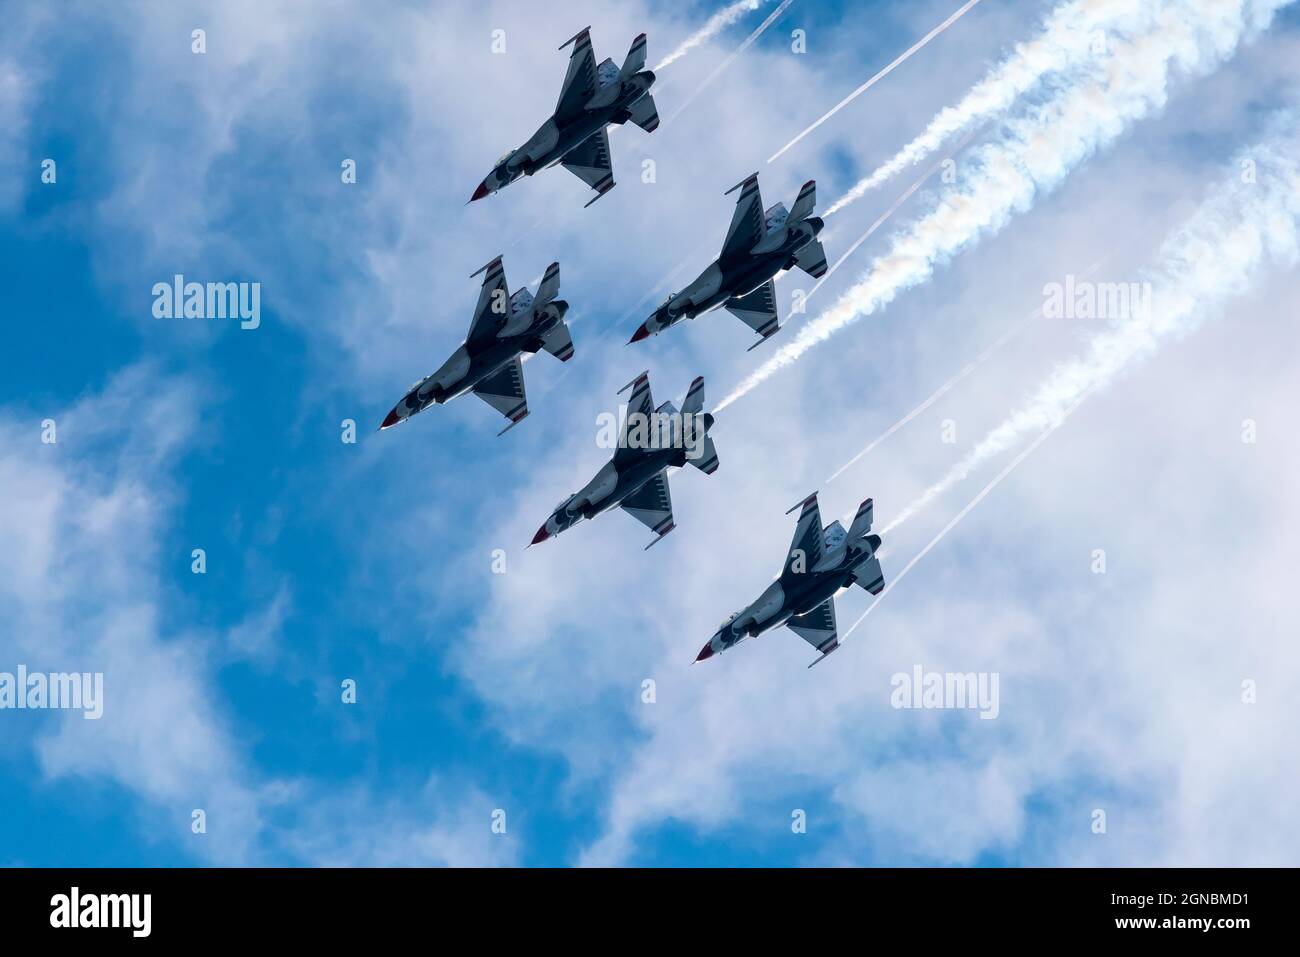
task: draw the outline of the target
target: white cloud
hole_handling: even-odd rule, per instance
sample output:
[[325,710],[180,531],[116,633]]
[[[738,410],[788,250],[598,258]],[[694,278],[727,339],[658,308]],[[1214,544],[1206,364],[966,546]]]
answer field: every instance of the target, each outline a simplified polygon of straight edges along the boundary
[[[315,384],[379,406],[436,363],[464,332],[474,291],[467,274],[500,250],[517,285],[558,255],[576,312],[578,361],[559,389],[559,366],[529,365],[533,419],[494,447],[472,398],[428,414],[442,421],[361,449],[370,466],[350,478],[392,507],[403,476],[420,475],[460,496],[376,510],[361,552],[393,565],[394,543],[446,541],[470,555],[508,547],[510,572],[485,580],[458,561],[421,581],[433,597],[486,593],[483,616],[438,649],[485,700],[488,720],[514,741],[564,756],[579,782],[607,796],[588,861],[638,860],[654,827],[676,820],[709,837],[735,829],[767,847],[789,839],[789,808],[821,801],[810,834],[835,833],[838,861],[965,861],[992,850],[1039,862],[1233,862],[1281,859],[1300,845],[1284,811],[1294,787],[1294,747],[1282,736],[1297,689],[1285,639],[1296,616],[1275,573],[1294,564],[1287,530],[1297,517],[1274,477],[1295,470],[1276,443],[1251,467],[1197,436],[1234,429],[1239,407],[1277,423],[1294,403],[1288,369],[1253,370],[1271,340],[1219,338],[1151,369],[1082,417],[917,574],[857,642],[809,673],[803,643],[779,631],[708,664],[687,665],[723,615],[746,601],[776,569],[790,534],[780,514],[845,457],[1037,296],[1045,276],[1080,270],[1111,245],[1133,254],[1160,234],[1170,198],[1193,193],[1200,178],[1166,148],[1218,116],[1217,134],[1235,142],[1241,119],[1207,84],[1188,84],[1167,121],[1079,175],[1051,202],[896,305],[888,329],[840,341],[834,356],[793,369],[758,400],[728,410],[716,427],[722,470],[710,478],[689,469],[672,477],[679,530],[647,554],[643,527],[615,513],[525,553],[521,549],[556,500],[586,479],[603,458],[587,428],[631,375],[649,366],[661,401],[703,371],[713,402],[752,365],[743,327],[723,313],[694,323],[639,354],[620,345],[639,321],[585,303],[632,303],[694,244],[720,241],[731,208],[720,194],[846,85],[835,50],[802,58],[754,47],[670,128],[619,131],[614,146],[619,187],[589,211],[579,182],[554,170],[469,208],[461,204],[494,157],[526,136],[552,103],[564,64],[551,18],[531,8],[388,9],[364,20],[323,15],[306,35],[267,6],[214,6],[206,62],[188,53],[189,16],[154,12],[126,34],[138,72],[112,157],[148,154],[123,189],[105,202],[99,227],[146,237],[99,262],[108,288],[138,299],[136,279],[208,250],[287,282],[304,271],[284,236],[344,250],[357,266],[334,313],[276,303],[315,348]],[[192,716],[152,750],[140,725],[83,765],[80,742],[54,734],[44,754],[53,774],[90,766],[132,780],[126,758],[146,750],[162,756],[139,786],[147,800],[189,803],[178,782],[189,737],[205,750],[194,776],[261,817],[305,809],[271,840],[288,855],[314,862],[500,862],[522,857],[483,828],[484,785],[447,783],[377,799],[360,789],[330,803],[310,782],[251,782],[208,759],[233,754],[210,690],[204,643],[163,630],[146,584],[156,581],[155,456],[191,433],[147,402],[108,406],[110,391],[82,427],[145,417],[175,437],[124,447],[102,434],[123,479],[42,468],[19,518],[46,530],[18,537],[9,602],[50,581],[72,533],[59,529],[66,513],[93,529],[134,529],[128,559],[68,575],[69,589],[95,580],[119,599],[104,634],[184,692]],[[331,164],[262,235],[214,220],[248,186],[247,171],[223,180],[240,132],[361,152],[319,102],[344,37],[376,65],[356,92],[393,106],[396,130],[359,158],[365,213],[356,216]],[[763,172],[769,204],[814,174],[828,196],[852,180],[829,156],[880,160],[1016,34],[1021,12],[980,6],[999,31],[951,31],[923,59],[819,132],[824,152]],[[951,463],[953,449],[934,442],[939,416],[956,416],[964,438],[999,419],[1054,352],[1071,351],[1073,330],[1044,330],[822,494],[827,517],[875,492],[881,520]],[[1004,715],[992,723],[891,710],[888,675],[916,664],[1003,672]],[[657,13],[580,3],[573,19],[592,23],[599,54],[617,56],[646,28],[652,57],[670,41]],[[673,66],[660,108],[726,55],[726,45],[707,44]],[[1277,77],[1287,49],[1272,45],[1218,84]],[[462,421],[473,426],[476,454],[447,470],[442,443]],[[1100,535],[1116,569],[1103,583],[1076,569]],[[400,821],[399,837],[344,831],[365,811]],[[1087,814],[1101,800],[1110,808],[1113,841],[1088,843]],[[1239,675],[1264,675],[1266,695],[1252,712],[1235,698]],[[907,6],[914,36],[952,9],[948,2]],[[1258,501],[1260,513],[1198,521],[1209,510]],[[25,609],[60,630],[64,612],[51,601]],[[510,54],[493,59],[488,31],[506,26]],[[654,191],[638,181],[642,157],[658,161]],[[656,705],[638,701],[644,677],[658,681]],[[841,621],[864,606],[865,595],[841,598]],[[180,156],[160,128],[195,145]],[[154,636],[133,646],[123,622]]]
[[[200,411],[194,383],[138,365],[116,376],[100,394],[88,394],[70,408],[38,412],[9,408],[0,421],[0,485],[7,490],[0,508],[0,535],[8,545],[0,557],[0,600],[9,633],[2,650],[12,666],[22,663],[32,669],[104,672],[104,714],[99,721],[84,721],[76,713],[51,716],[7,713],[6,721],[37,721],[30,734],[45,774],[54,781],[74,776],[106,777],[137,793],[151,808],[153,838],[188,836],[191,810],[203,807],[213,820],[208,841],[195,837],[194,854],[216,860],[237,861],[247,854],[258,827],[258,794],[244,780],[239,756],[212,685],[204,643],[191,635],[171,633],[162,622],[160,566],[169,560],[161,540],[163,520],[179,494],[170,473],[198,425]],[[55,421],[57,442],[43,445],[41,422],[47,416]],[[188,561],[187,553],[170,556],[172,562]]]

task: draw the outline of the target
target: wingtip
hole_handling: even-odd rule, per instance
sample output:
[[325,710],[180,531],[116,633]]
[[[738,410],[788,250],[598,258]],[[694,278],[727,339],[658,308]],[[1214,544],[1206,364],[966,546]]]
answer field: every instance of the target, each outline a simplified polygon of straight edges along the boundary
[[503,254],[497,254],[494,258],[474,272],[470,274],[470,278],[474,278],[501,264],[503,260]]
[[728,195],[737,190],[747,186],[752,182],[756,181],[759,175],[758,171],[756,171],[726,191],[723,195]]
[[562,50],[566,47],[578,41],[584,37],[589,35],[590,25],[580,30],[572,37],[559,46],[557,49]]
[[623,387],[616,394],[620,395],[632,388],[643,380],[648,380],[648,370],[645,370]]
[[818,491],[814,491],[789,509],[785,514],[790,514],[797,510],[805,509],[816,502]]

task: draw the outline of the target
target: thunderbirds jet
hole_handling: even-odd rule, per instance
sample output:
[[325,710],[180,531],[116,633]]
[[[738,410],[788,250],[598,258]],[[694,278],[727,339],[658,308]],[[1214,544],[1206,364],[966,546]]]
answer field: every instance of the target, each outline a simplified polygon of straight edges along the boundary
[[532,545],[554,536],[583,520],[618,506],[651,529],[658,536],[646,546],[647,550],[675,528],[666,468],[690,464],[711,475],[720,465],[712,439],[708,434],[713,424],[713,415],[703,412],[704,381],[701,376],[692,382],[680,412],[669,401],[654,409],[647,372],[642,374],[618,393],[632,390],[616,453],[586,486],[560,503],[535,535]]
[[587,27],[558,49],[574,44],[568,69],[554,114],[548,118],[524,145],[503,155],[471,196],[471,203],[497,191],[519,178],[560,163],[598,192],[586,205],[590,205],[614,187],[607,128],[610,123],[621,125],[630,120],[647,132],[652,132],[660,125],[656,106],[649,92],[656,74],[643,68],[646,60],[646,35],[641,33],[634,41],[620,70],[609,58],[597,66]]
[[729,617],[695,659],[701,661],[780,624],[785,624],[822,654],[810,667],[839,647],[833,597],[841,589],[855,583],[877,596],[884,588],[883,574],[877,555],[881,542],[880,536],[869,534],[873,518],[873,501],[869,498],[861,504],[847,534],[838,520],[822,529],[816,493],[794,508],[802,508],[788,555],[780,576],[750,605]]
[[680,321],[722,306],[757,332],[764,341],[779,329],[774,280],[777,274],[796,265],[815,278],[820,278],[828,271],[824,248],[817,238],[824,225],[821,219],[811,215],[815,205],[815,180],[804,183],[790,212],[780,202],[764,212],[756,173],[726,192],[741,191],[721,253],[690,285],[670,295],[638,329],[629,342],[636,342],[658,333]]
[[500,255],[470,277],[485,274],[467,339],[436,372],[417,382],[383,420],[380,430],[395,426],[434,403],[441,404],[471,390],[511,421],[499,434],[503,434],[528,415],[520,354],[544,349],[562,361],[568,361],[575,351],[565,319],[569,303],[555,298],[560,287],[559,264],[554,262],[547,268],[535,297],[525,287],[509,295]]

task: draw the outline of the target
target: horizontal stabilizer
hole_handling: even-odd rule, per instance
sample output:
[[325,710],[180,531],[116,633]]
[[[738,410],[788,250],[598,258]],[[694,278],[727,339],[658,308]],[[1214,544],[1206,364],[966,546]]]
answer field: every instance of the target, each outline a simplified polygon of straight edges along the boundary
[[631,121],[641,128],[646,132],[652,132],[658,128],[660,121],[655,102],[652,96],[648,93],[633,104],[629,111]]
[[874,595],[879,595],[885,587],[883,572],[878,558],[874,557],[860,565],[854,573],[854,582]]
[[700,454],[693,458],[688,455],[687,462],[707,474],[713,474],[719,466],[719,461],[713,439],[710,435],[705,435],[700,447]]
[[542,339],[542,347],[562,362],[567,362],[574,354],[574,347],[568,325],[560,321]]
[[826,274],[828,267],[824,248],[819,240],[814,239],[799,250],[795,257],[797,266],[814,278],[819,279]]

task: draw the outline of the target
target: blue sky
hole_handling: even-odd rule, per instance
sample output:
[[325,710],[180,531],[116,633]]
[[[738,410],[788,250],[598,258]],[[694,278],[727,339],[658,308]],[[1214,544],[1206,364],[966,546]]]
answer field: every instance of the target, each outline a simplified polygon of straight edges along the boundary
[[[1289,641],[1300,612],[1273,576],[1295,555],[1279,480],[1296,458],[1288,443],[1295,277],[1265,270],[1212,325],[1099,396],[931,555],[841,653],[810,673],[801,641],[780,629],[695,669],[687,666],[720,619],[756,594],[779,566],[791,532],[785,508],[820,487],[826,522],[873,494],[880,522],[902,507],[1097,330],[1044,321],[840,481],[825,477],[1042,300],[1042,285],[1109,255],[1106,276],[1131,279],[1281,107],[1294,80],[1300,20],[1291,10],[1217,69],[1171,77],[1169,100],[884,310],[774,377],[718,420],[719,473],[674,475],[675,534],[647,554],[645,528],[615,513],[525,553],[533,529],[601,464],[595,416],[617,408],[616,389],[647,367],[660,402],[703,373],[714,403],[766,358],[732,317],[715,313],[632,348],[623,345],[688,249],[721,241],[732,206],[722,191],[758,168],[768,205],[816,177],[820,209],[888,157],[1037,28],[1051,4],[989,0],[772,166],[765,157],[954,10],[958,3],[795,3],[757,43],[655,135],[629,127],[611,135],[618,188],[588,210],[583,184],[555,170],[468,207],[464,201],[499,153],[523,141],[552,105],[565,68],[558,44],[589,22],[598,56],[620,59],[636,32],[648,32],[652,64],[711,15],[713,4],[576,4],[328,5],[308,20],[279,4],[83,5],[74,16],[17,10],[0,46],[0,260],[9,320],[0,387],[5,492],[0,667],[105,672],[105,716],[0,711],[0,860],[21,865],[406,864],[640,865],[1294,863],[1295,744],[1278,735],[1300,682]],[[564,367],[544,354],[525,365],[532,415],[505,437],[492,409],[468,396],[379,435],[383,413],[464,338],[478,286],[468,275],[500,252],[513,290],[558,259],[578,355]],[[891,710],[888,678],[913,666],[1001,673],[1002,718]],[[151,287],[174,276],[262,283],[261,327],[153,318]],[[661,72],[656,97],[666,117],[776,6],[767,3]],[[827,223],[833,261],[916,175],[907,174]],[[997,470],[944,498],[893,542],[898,568]],[[854,284],[883,250],[893,221],[828,282],[813,315]],[[1057,92],[1048,84],[981,126],[975,143],[990,142]],[[1235,436],[1244,417],[1271,423],[1247,462]],[[897,216],[917,222],[943,195],[934,179]],[[1271,688],[1250,711],[1237,700],[1241,679],[1269,675]],[[840,596],[842,629],[868,606],[867,595]],[[1111,831],[1099,840],[1087,826],[1093,808],[1107,808]],[[1105,577],[1087,571],[1094,548],[1111,556]],[[958,449],[937,440],[945,420],[957,423]],[[206,29],[207,54],[190,52],[191,29]],[[206,550],[207,574],[191,574],[191,549]],[[656,182],[638,182],[642,157],[656,161]],[[807,30],[808,53],[790,52],[793,29]],[[507,53],[490,53],[491,30],[506,30]],[[44,418],[57,421],[57,444],[40,443]],[[807,812],[808,833],[791,834],[792,810]],[[190,833],[193,809],[207,811],[207,833]],[[40,182],[45,157],[57,160],[57,183]],[[340,701],[342,680],[356,680],[357,703]],[[357,183],[339,182],[346,158],[357,161]]]

